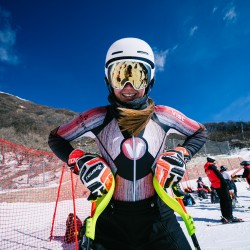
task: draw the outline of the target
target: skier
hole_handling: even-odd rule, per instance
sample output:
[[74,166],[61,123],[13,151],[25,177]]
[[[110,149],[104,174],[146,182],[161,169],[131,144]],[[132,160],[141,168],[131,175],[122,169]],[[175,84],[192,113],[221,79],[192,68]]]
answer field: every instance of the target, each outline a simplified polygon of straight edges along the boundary
[[224,223],[233,222],[237,222],[241,220],[233,216],[232,207],[232,201],[227,184],[225,180],[220,172],[217,168],[216,165],[216,161],[215,159],[211,157],[207,157],[207,161],[204,167],[206,174],[208,177],[211,183],[211,187],[216,190],[217,193],[220,199],[220,206],[222,217],[221,221]]
[[247,182],[249,185],[249,190],[250,188],[250,161],[243,161],[239,164],[242,166],[244,166],[244,170],[242,176],[240,177],[245,178],[246,178]]
[[[174,211],[161,200],[154,189],[153,182],[154,175],[164,189],[177,185],[184,175],[187,161],[203,147],[207,137],[207,132],[203,125],[187,117],[179,111],[167,106],[155,105],[149,94],[153,86],[155,73],[155,64],[153,51],[145,41],[135,38],[123,38],[113,43],[107,51],[105,66],[105,79],[109,93],[108,99],[109,105],[91,109],[80,114],[72,120],[51,131],[48,143],[52,150],[60,159],[68,164],[80,178],[83,183],[90,191],[90,195],[88,199],[93,201],[109,191],[112,184],[112,173],[115,177],[115,187],[112,199],[98,218],[95,231],[95,238],[92,244],[92,249],[98,250],[107,249],[124,249],[128,250],[137,249],[143,250],[150,249],[181,249],[186,250],[191,248],[177,220]],[[74,149],[71,142],[83,136],[94,138],[100,152],[100,156],[88,153],[78,148]],[[165,143],[171,133],[182,134],[185,138],[184,143],[180,146],[164,152]],[[85,242],[81,242],[81,247],[85,248]],[[166,89],[166,96],[171,92]]]
[[221,167],[220,165],[220,171],[227,184],[229,191],[229,193],[232,199],[232,204],[234,208],[236,205],[236,198],[235,191],[236,187],[235,184],[227,170],[228,170],[226,166],[222,165]]

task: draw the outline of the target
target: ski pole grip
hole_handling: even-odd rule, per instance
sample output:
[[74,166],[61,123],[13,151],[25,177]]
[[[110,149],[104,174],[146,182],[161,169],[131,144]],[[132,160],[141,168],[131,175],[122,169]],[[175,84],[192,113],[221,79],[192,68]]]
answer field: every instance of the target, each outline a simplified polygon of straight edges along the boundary
[[107,194],[103,195],[103,196],[98,198],[96,202],[96,206],[94,214],[92,217],[87,219],[86,222],[86,237],[87,237],[93,240],[95,239],[95,229],[97,220],[99,216],[107,206],[111,199],[114,191],[115,186],[115,182],[113,174],[112,176],[112,184],[110,189]]

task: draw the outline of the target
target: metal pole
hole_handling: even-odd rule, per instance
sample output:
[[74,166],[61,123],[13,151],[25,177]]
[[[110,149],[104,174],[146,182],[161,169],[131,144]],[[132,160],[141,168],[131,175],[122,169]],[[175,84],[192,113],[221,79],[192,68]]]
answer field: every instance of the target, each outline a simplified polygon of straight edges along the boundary
[[245,140],[244,134],[243,123],[241,123],[241,131],[243,140]]
[[231,154],[231,153],[229,141],[227,141],[228,148],[229,154],[230,156]]
[[206,157],[207,155],[207,151],[206,144],[204,144],[204,149]]
[[43,178],[43,186],[45,186],[45,171],[44,173],[45,169],[45,162],[42,162],[42,166]]

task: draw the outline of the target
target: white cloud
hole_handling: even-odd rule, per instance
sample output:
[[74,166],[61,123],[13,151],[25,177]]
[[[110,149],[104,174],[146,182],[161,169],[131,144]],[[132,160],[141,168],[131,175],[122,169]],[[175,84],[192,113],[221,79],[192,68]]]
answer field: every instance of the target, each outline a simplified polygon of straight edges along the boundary
[[247,96],[237,99],[223,110],[219,113],[214,116],[216,122],[217,121],[227,121],[231,120],[236,121],[249,121],[250,117],[249,115],[250,113],[250,94],[247,95]]
[[193,36],[196,31],[198,30],[198,26],[193,26],[190,30],[189,35],[192,36]]
[[155,60],[156,69],[159,71],[164,71],[164,68],[167,56],[169,52],[168,48],[167,50],[162,51],[154,50]]
[[14,48],[16,40],[16,31],[15,31],[11,28],[10,21],[10,13],[5,10],[0,6],[0,61],[5,63],[12,64],[18,64],[19,60],[18,57],[14,51]]
[[174,51],[175,50],[180,46],[178,44],[174,46],[172,50]]
[[223,17],[223,20],[227,22],[228,23],[232,23],[236,22],[237,18],[236,9],[235,11],[235,6],[231,6],[230,8],[226,9],[225,13]]
[[217,11],[218,7],[214,7],[212,11],[213,14]]

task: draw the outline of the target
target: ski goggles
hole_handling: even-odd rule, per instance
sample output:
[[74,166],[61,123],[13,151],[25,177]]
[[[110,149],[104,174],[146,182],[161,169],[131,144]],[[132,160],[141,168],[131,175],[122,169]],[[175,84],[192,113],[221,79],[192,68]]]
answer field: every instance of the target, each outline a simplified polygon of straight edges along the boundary
[[151,78],[151,67],[145,63],[143,63],[135,61],[122,61],[111,64],[108,68],[108,80],[111,86],[116,89],[123,89],[126,84],[129,83],[133,86],[133,88],[137,90],[144,89],[149,85]]

